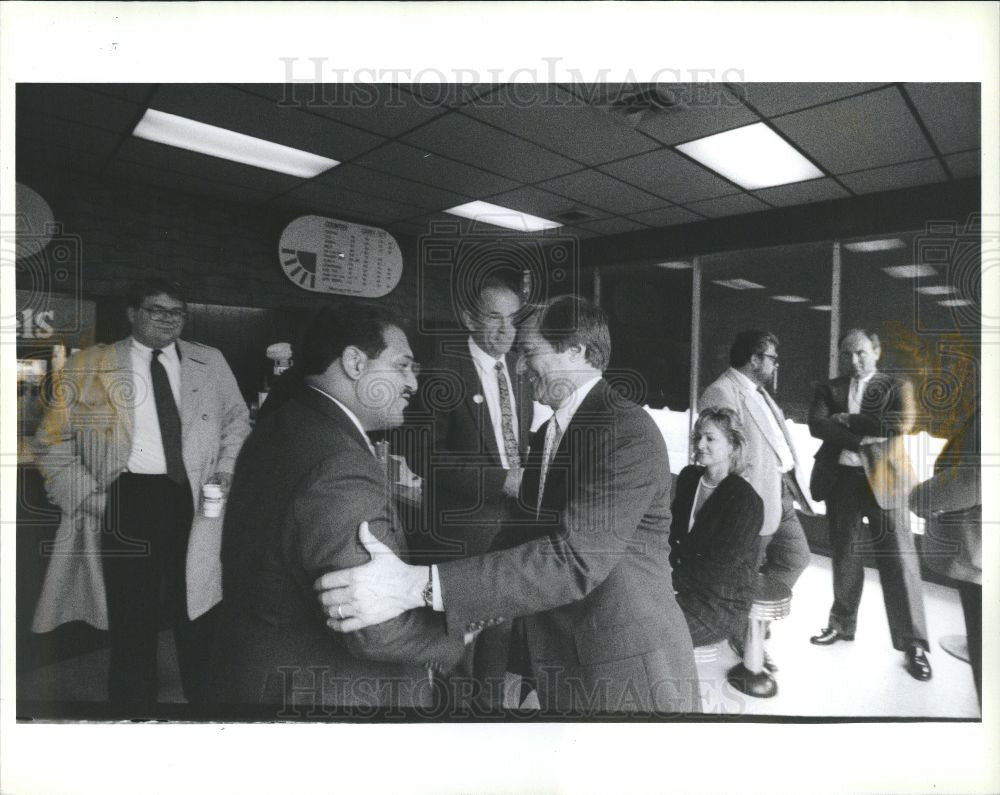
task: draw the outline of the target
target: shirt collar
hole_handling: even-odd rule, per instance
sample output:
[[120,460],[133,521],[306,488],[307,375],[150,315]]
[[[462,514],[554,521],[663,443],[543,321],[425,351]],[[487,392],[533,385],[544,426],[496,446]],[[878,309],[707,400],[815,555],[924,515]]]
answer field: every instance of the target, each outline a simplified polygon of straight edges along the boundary
[[[134,337],[129,337],[132,346],[145,356],[151,358],[154,349],[140,342]],[[175,341],[161,349],[163,355],[168,357],[180,359],[180,354],[179,347]]]
[[481,368],[487,371],[494,370],[498,361],[505,365],[505,357],[496,358],[484,351],[475,341],[472,336],[469,336],[468,343],[470,354],[474,362]]
[[553,413],[561,433],[565,431],[582,402],[593,388],[601,379],[603,375],[599,374],[578,386],[570,396],[568,400]]
[[374,453],[374,448],[363,427],[359,420],[354,413],[341,402],[325,391],[309,383],[309,388],[313,389],[337,405],[347,416],[357,428],[371,451]]

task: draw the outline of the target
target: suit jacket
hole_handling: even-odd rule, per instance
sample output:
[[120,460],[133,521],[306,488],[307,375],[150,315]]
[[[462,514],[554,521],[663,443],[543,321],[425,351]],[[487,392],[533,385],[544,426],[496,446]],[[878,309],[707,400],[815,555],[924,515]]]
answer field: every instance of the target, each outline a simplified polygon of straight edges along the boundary
[[[745,453],[747,461],[747,470],[744,476],[761,497],[764,503],[764,519],[760,535],[773,535],[780,524],[782,513],[782,479],[777,459],[779,446],[784,439],[783,435],[776,435],[763,412],[768,409],[760,406],[756,397],[739,379],[737,372],[730,367],[714,382],[705,389],[698,403],[699,411],[712,406],[731,408],[737,414],[744,428],[746,438]],[[795,498],[805,510],[809,510],[809,505],[802,490],[800,476],[801,470],[794,446],[790,446],[794,464],[793,492]],[[785,418],[778,406],[778,421],[784,424]]]
[[[410,467],[425,479],[424,490],[428,525],[435,533],[443,557],[464,556],[486,552],[510,509],[510,499],[504,496],[503,487],[507,474],[501,463],[495,432],[477,369],[463,342],[462,349],[457,354],[440,356],[424,373],[416,407],[409,417],[410,425],[430,425],[430,437],[425,445],[417,445]],[[527,380],[517,374],[515,357],[508,354],[506,362],[513,388],[520,455],[523,463],[527,451],[532,411],[532,397]]]
[[671,544],[676,562],[672,573],[678,601],[686,615],[695,614],[706,623],[719,627],[722,636],[742,632],[751,602],[757,567],[758,538],[764,514],[763,502],[751,485],[739,475],[731,474],[721,481],[702,506],[689,530],[690,519],[698,483],[706,468],[688,465],[678,476],[672,509]]
[[544,426],[536,435],[522,485],[523,521],[506,526],[496,545],[509,547],[477,558],[446,562],[438,567],[449,631],[460,635],[520,617],[529,659],[543,709],[568,712],[695,711],[701,710],[689,630],[673,595],[669,567],[670,471],[665,445],[656,425],[644,410],[620,396],[602,378],[585,397],[562,436],[548,472],[540,515],[535,515]]
[[813,499],[826,500],[836,478],[840,453],[846,449],[860,454],[868,482],[879,505],[883,509],[900,511],[900,517],[909,517],[908,497],[917,479],[905,449],[904,437],[913,427],[915,408],[912,385],[907,381],[881,373],[874,373],[862,395],[861,411],[848,417],[849,425],[845,426],[830,420],[834,414],[847,412],[850,376],[842,376],[817,386],[809,413],[810,434],[824,441],[816,455],[810,485]]
[[238,460],[223,533],[222,557],[225,592],[211,667],[212,688],[219,703],[279,705],[296,698],[310,705],[416,705],[432,703],[427,668],[449,670],[464,653],[463,641],[446,637],[443,617],[425,609],[410,611],[395,619],[343,636],[327,628],[313,589],[313,581],[327,571],[357,566],[371,559],[358,540],[358,524],[366,519],[373,533],[397,553],[405,557],[405,542],[394,511],[383,468],[373,455],[362,433],[340,407],[314,389],[302,385],[282,406],[259,421]]
[[[37,464],[45,480],[48,498],[61,509],[62,516],[33,622],[33,631],[46,632],[67,621],[82,620],[102,630],[109,627],[100,547],[101,526],[83,525],[78,506],[88,495],[105,490],[126,468],[132,444],[135,400],[148,398],[150,390],[132,391],[130,337],[111,345],[96,345],[70,357],[53,388],[53,401],[32,442]],[[205,345],[177,340],[180,357],[182,453],[195,507],[198,503],[202,485],[215,471],[231,473],[241,446],[249,431],[248,412],[234,377],[221,352]],[[221,569],[219,558],[222,518],[205,518],[196,509],[187,550],[186,571],[188,615],[193,620],[221,600]]]

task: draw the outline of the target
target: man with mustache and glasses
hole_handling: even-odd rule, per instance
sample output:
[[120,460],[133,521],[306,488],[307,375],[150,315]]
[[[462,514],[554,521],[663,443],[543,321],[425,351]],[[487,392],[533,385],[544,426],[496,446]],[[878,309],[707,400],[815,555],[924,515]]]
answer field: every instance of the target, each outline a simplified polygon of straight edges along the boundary
[[223,519],[195,514],[204,483],[215,483],[226,489],[241,445],[250,431],[247,408],[228,364],[217,349],[179,339],[187,314],[180,286],[160,278],[135,283],[129,295],[130,336],[112,345],[93,345],[70,358],[54,387],[52,404],[33,442],[50,499],[63,511],[32,629],[44,633],[68,621],[81,620],[110,632],[109,701],[124,714],[142,716],[157,702],[157,643],[161,589],[166,592],[185,698],[194,704],[205,700],[204,681],[221,591],[217,550]]
[[427,669],[450,670],[464,653],[463,642],[446,636],[444,618],[429,611],[415,611],[375,627],[343,635],[329,631],[316,605],[311,583],[321,574],[364,563],[369,557],[356,536],[362,519],[388,548],[406,555],[405,538],[393,506],[383,467],[366,433],[400,426],[405,409],[417,388],[416,363],[400,321],[377,307],[358,304],[322,310],[306,332],[297,362],[302,380],[277,409],[260,418],[236,465],[222,541],[224,600],[212,666],[213,700],[222,705],[259,705],[278,710],[278,717],[305,714],[320,708],[433,706],[433,690]]

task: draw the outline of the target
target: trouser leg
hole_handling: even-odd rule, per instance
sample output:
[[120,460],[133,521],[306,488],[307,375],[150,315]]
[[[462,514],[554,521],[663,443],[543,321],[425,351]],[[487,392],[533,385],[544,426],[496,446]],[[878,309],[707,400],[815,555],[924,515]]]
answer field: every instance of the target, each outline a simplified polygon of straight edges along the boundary
[[970,660],[978,699],[981,707],[982,702],[981,685],[982,659],[982,586],[974,583],[962,582],[957,585],[964,614]]
[[108,609],[110,645],[109,700],[114,704],[135,707],[155,704],[157,696],[157,641],[159,626],[160,587],[166,572],[167,554],[164,544],[171,530],[170,515],[163,512],[163,481],[170,482],[166,477],[135,475],[125,472],[110,487],[102,541],[102,554]]
[[768,540],[762,572],[792,588],[810,562],[810,552],[807,540],[794,506],[791,491],[782,480],[782,514],[780,523],[776,531]]
[[832,556],[833,584],[834,599],[829,618],[829,626],[847,635],[854,635],[856,628],[856,621],[864,584],[863,559],[857,542],[862,536],[861,518],[870,492],[862,469],[841,466],[827,501],[827,508]]
[[894,648],[904,650],[914,643],[929,651],[923,600],[923,586],[915,544],[910,529],[908,512],[882,509],[876,506],[868,513],[873,552],[880,575],[880,579],[888,622]]

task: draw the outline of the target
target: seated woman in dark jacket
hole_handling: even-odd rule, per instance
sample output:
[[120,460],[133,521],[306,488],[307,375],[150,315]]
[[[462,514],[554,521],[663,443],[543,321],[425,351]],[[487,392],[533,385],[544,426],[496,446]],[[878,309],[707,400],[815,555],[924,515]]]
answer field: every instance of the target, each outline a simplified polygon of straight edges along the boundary
[[686,467],[678,476],[672,510],[672,521],[670,537],[673,581],[677,601],[686,617],[694,646],[708,645],[729,637],[740,637],[745,630],[758,563],[759,533],[763,520],[763,502],[751,485],[742,478],[745,438],[737,416],[731,409],[710,407],[701,412],[692,435],[697,464]]

